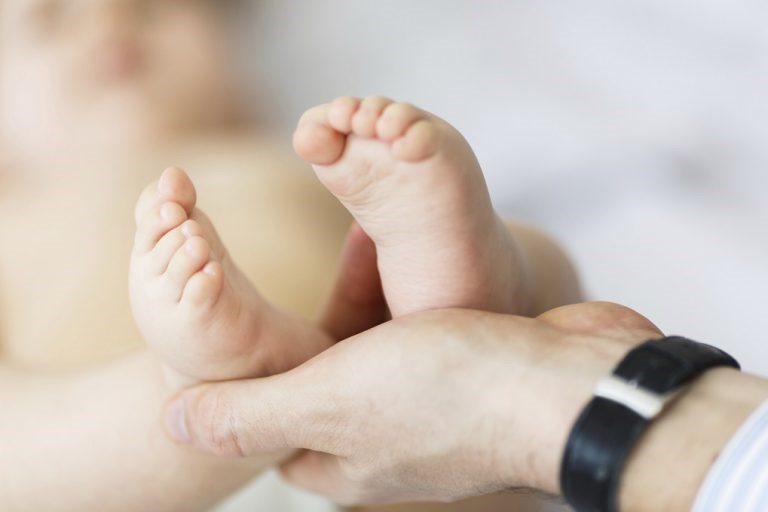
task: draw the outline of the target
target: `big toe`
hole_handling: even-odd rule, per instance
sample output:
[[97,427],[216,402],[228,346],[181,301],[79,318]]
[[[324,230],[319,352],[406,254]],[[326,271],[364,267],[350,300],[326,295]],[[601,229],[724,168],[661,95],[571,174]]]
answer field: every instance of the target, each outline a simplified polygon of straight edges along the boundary
[[310,110],[304,117],[295,131],[293,139],[294,149],[301,158],[315,165],[330,165],[336,162],[343,154],[346,142],[346,135],[332,128],[327,121],[327,116],[325,112],[314,114]]
[[167,202],[170,201],[180,204],[190,216],[196,204],[197,197],[195,188],[189,176],[182,170],[176,167],[170,167],[163,172],[158,180],[157,187],[158,192],[162,200]]
[[137,224],[140,224],[145,217],[165,203],[177,203],[186,212],[187,216],[191,215],[196,203],[196,190],[191,180],[185,172],[175,167],[165,169],[158,180],[148,185],[142,192],[136,205],[134,214]]

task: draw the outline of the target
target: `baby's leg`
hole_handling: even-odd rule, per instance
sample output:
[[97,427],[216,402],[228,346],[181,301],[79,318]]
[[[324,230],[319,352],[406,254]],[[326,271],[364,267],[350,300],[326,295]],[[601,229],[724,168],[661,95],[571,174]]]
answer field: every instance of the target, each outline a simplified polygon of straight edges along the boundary
[[364,100],[345,98],[309,110],[301,119],[294,137],[294,145],[299,155],[312,164],[320,180],[345,205],[376,244],[383,288],[394,317],[431,308],[463,307],[510,313],[525,313],[527,308],[522,260],[515,242],[493,209],[481,169],[469,145],[459,132],[446,122],[416,107],[372,96]]
[[188,378],[199,380],[224,380],[273,374],[288,370],[330,346],[330,338],[308,323],[278,310],[266,302],[230,258],[210,220],[196,206],[196,191],[188,176],[178,169],[171,168],[165,171],[157,183],[149,186],[142,195],[136,209],[137,233],[131,260],[130,282],[131,302],[138,326],[151,347],[156,350],[170,367]]

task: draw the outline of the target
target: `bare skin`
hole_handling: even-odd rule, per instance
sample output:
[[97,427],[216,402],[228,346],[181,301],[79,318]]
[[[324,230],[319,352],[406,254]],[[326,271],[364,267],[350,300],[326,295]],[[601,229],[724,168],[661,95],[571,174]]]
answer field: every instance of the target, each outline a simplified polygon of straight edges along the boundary
[[[364,100],[344,99],[308,111],[301,119],[294,139],[298,153],[316,162],[331,151],[343,153],[329,166],[315,166],[320,179],[350,210],[374,242],[386,302],[394,317],[420,310],[456,305],[524,314],[535,301],[527,288],[533,283],[514,238],[493,210],[481,171],[471,149],[458,132],[448,124],[412,106],[377,98]],[[186,173],[171,167],[144,190],[135,208],[137,229],[131,261],[130,287],[133,312],[145,340],[181,376],[194,381],[229,380],[268,375],[289,370],[332,345],[332,338],[322,331],[271,306],[230,258],[210,219],[197,206],[197,192]],[[329,125],[316,122],[321,114],[338,130],[355,129],[352,135],[330,131]],[[364,140],[365,135],[377,135],[381,140]]]
[[[597,382],[636,343],[661,335],[651,322],[625,308],[608,304],[581,304],[547,312],[536,319],[466,310],[434,310],[397,319],[344,341],[296,369],[275,377],[201,386],[178,395],[184,414],[168,417],[170,431],[177,440],[223,455],[251,454],[286,446],[311,449],[283,465],[284,474],[293,482],[347,504],[371,504],[415,500],[447,501],[514,487],[530,487],[556,494],[560,456],[571,426]],[[300,420],[268,423],[265,418],[278,417],[281,409],[300,411]],[[339,372],[339,368],[363,366],[364,372]],[[343,373],[343,380],[324,377]]]
[[[161,408],[169,393],[158,358],[141,350],[142,343],[129,309],[126,276],[134,228],[131,212],[143,184],[158,172],[156,162],[125,165],[126,171],[148,168],[146,175],[73,174],[56,186],[35,188],[35,179],[15,180],[0,201],[0,295],[0,339],[3,346],[0,371],[0,396],[4,412],[0,420],[0,450],[4,455],[0,470],[0,509],[11,511],[40,510],[206,510],[283,457],[277,453],[247,463],[222,461],[177,449],[167,442],[160,423]],[[234,143],[197,145],[195,150],[173,152],[179,160],[197,171],[195,178],[205,187],[204,204],[217,218],[220,231],[231,240],[228,249],[250,280],[259,284],[260,292],[280,307],[310,318],[315,315],[332,282],[338,252],[350,219],[306,171],[295,168],[295,160],[249,142],[251,148]],[[282,198],[294,197],[307,209],[298,209]],[[242,218],[251,219],[245,231]],[[284,263],[295,270],[282,272]]]
[[[334,172],[343,175],[348,186],[377,188],[381,201],[393,203],[366,217],[365,207],[346,204],[375,241],[370,248],[355,247],[354,239],[367,236],[356,228],[350,235],[349,251],[366,251],[368,260],[378,258],[378,271],[389,277],[382,280],[387,301],[378,302],[379,310],[367,318],[357,318],[361,328],[386,320],[388,306],[397,317],[416,308],[435,308],[446,303],[517,312],[542,311],[547,307],[579,300],[580,294],[573,270],[553,243],[534,230],[511,224],[506,227],[492,210],[481,172],[468,145],[451,126],[413,107],[394,104],[394,124],[404,120],[403,130],[408,131],[407,120],[425,125],[420,134],[427,137],[412,145],[411,151],[429,150],[433,154],[413,156],[406,169],[388,156],[387,144],[380,140],[358,146],[346,168],[316,168],[320,178],[338,197],[341,189],[334,187]],[[269,320],[276,314],[226,256],[225,249],[207,217],[194,209],[195,191],[179,171],[169,170],[159,183],[148,188],[137,207],[138,230],[132,277],[133,302],[139,323],[151,345],[159,349],[170,366],[190,378],[220,380],[273,372],[263,368],[290,367],[301,361],[308,351],[293,351],[299,337],[290,322]],[[309,120],[319,109],[312,109],[302,118],[294,141],[298,151],[308,158],[305,142],[319,136],[322,150],[329,149]],[[342,275],[359,282],[367,279],[360,260],[347,255]],[[400,195],[401,190],[392,190],[387,172],[408,174],[414,183],[409,195]],[[261,338],[287,351],[292,364],[270,364],[276,350],[254,350]],[[412,243],[425,233],[434,236],[433,242],[447,247],[436,260],[427,248]],[[360,161],[380,164],[382,181],[366,182],[366,170],[355,167]],[[516,496],[483,498],[484,506],[492,507],[521,502]],[[453,509],[477,509],[478,499],[464,504],[444,505]],[[329,333],[338,340],[354,332],[336,332],[326,324]],[[379,233],[368,220],[379,214]],[[442,278],[449,274],[457,276],[450,287]],[[416,281],[400,291],[390,283],[407,283]],[[456,201],[468,201],[466,209],[454,208]],[[320,337],[315,346],[326,347],[329,339]],[[443,185],[443,195],[434,191],[435,182]],[[139,270],[150,266],[150,275]],[[431,208],[422,207],[427,197]],[[442,143],[434,146],[433,135]],[[377,290],[378,281],[369,285]]]
[[[157,424],[160,406],[168,391],[160,377],[159,362],[141,350],[140,334],[133,321],[125,283],[134,228],[131,212],[140,190],[171,162],[189,169],[201,191],[202,206],[215,220],[229,253],[262,294],[276,306],[311,318],[332,282],[334,263],[349,219],[328,195],[262,132],[248,132],[244,88],[231,47],[228,2],[198,2],[99,0],[57,3],[46,0],[6,0],[0,10],[0,321],[0,392],[4,414],[0,416],[0,448],[5,462],[0,468],[0,508],[4,510],[204,510],[276,460],[272,455],[248,467],[194,455],[167,444]],[[566,277],[551,283],[575,282],[564,256],[551,244],[533,233],[530,260],[538,263],[548,253]],[[546,280],[557,273],[530,264],[531,274],[541,274],[541,306],[548,301],[571,301],[573,288],[563,295]],[[96,452],[104,457],[83,457]]]
[[[311,109],[302,116],[294,136],[294,146],[298,154],[310,163],[321,181],[346,207],[375,244],[384,296],[394,317],[424,310],[445,307],[463,307],[517,314],[535,314],[560,305],[580,301],[581,294],[574,270],[555,244],[535,230],[510,223],[504,224],[493,209],[480,166],[471,148],[458,131],[445,121],[414,106],[380,97],[361,99],[345,97]],[[442,510],[477,510],[514,506],[518,508],[529,506],[519,496],[492,496],[461,503],[436,506]],[[367,316],[356,310],[354,317]]]
[[0,7],[0,358],[0,392],[4,413],[0,417],[0,510],[206,510],[280,458],[272,455],[245,465],[225,463],[175,449],[164,440],[157,421],[167,389],[157,360],[146,352],[130,311],[126,282],[134,225],[131,211],[141,189],[171,162],[186,166],[205,189],[204,208],[216,217],[219,230],[230,242],[228,252],[244,265],[240,268],[275,305],[312,318],[332,282],[334,264],[350,219],[302,169],[286,144],[277,144],[249,118],[244,83],[235,59],[231,2],[198,2],[101,0],[93,1],[6,0]]
[[182,377],[193,381],[230,380],[251,376],[270,375],[289,370],[331,346],[333,342],[330,336],[304,319],[276,308],[266,301],[228,253],[209,218],[196,207],[197,193],[189,177],[178,168],[169,168],[143,192],[136,206],[137,233],[131,259],[130,290],[133,312],[145,340]]
[[[109,361],[143,345],[132,317],[125,283],[135,228],[132,212],[142,187],[157,175],[158,162],[167,161],[164,154],[154,159],[110,167],[111,175],[94,173],[90,169],[67,173],[67,180],[39,179],[33,176],[16,177],[0,197],[0,338],[5,359],[29,369],[56,371],[81,368]],[[217,218],[219,231],[229,240],[229,252],[265,297],[280,307],[310,318],[316,314],[332,282],[338,251],[349,224],[348,216],[289,155],[250,142],[250,147],[231,142],[224,144],[204,144],[195,149],[172,151],[178,160],[195,170],[194,177],[204,188],[203,206]],[[296,208],[282,197],[294,197],[306,208]],[[282,272],[282,264],[288,264],[294,271]],[[55,262],[64,262],[66,272]],[[278,230],[275,219],[282,219]],[[241,219],[250,219],[246,227]]]
[[0,370],[0,395],[4,411],[0,419],[3,459],[0,469],[0,509],[8,512],[107,510],[111,512],[146,510],[166,512],[207,510],[280,459],[280,455],[271,454],[248,461],[232,462],[197,456],[189,451],[176,449],[165,438],[158,420],[164,397],[169,393],[158,362],[150,353],[138,353],[116,363],[77,373],[50,376],[3,366]]
[[[296,160],[277,149],[263,132],[251,133],[243,78],[235,60],[232,2],[202,2],[99,0],[52,2],[48,0],[5,0],[0,9],[0,365],[0,393],[4,414],[0,416],[0,448],[5,462],[0,467],[0,508],[4,510],[202,510],[211,506],[276,459],[270,456],[249,467],[196,456],[168,445],[155,422],[167,391],[156,359],[141,350],[140,334],[131,317],[126,282],[134,226],[131,211],[140,190],[171,162],[187,168],[202,191],[201,201],[242,271],[274,306],[309,317],[316,313],[333,279],[333,266],[350,219],[307,173],[296,172]],[[540,304],[573,300],[573,286],[564,294],[548,285],[576,282],[562,252],[535,233],[531,232],[530,271],[541,285]],[[537,264],[544,259],[561,270],[556,273]]]
[[[341,343],[297,369],[275,377],[201,386],[181,394],[168,411],[181,403],[184,413],[169,415],[170,432],[179,441],[219,454],[249,454],[286,447],[311,449],[283,464],[284,473],[292,482],[345,503],[382,503],[415,500],[447,501],[500,489],[531,488],[553,495],[559,494],[559,468],[569,431],[599,381],[637,344],[663,335],[650,321],[625,307],[605,303],[586,303],[555,309],[534,319],[464,310],[442,310],[413,314],[367,331]],[[715,369],[695,380],[652,424],[633,449],[622,475],[619,494],[620,510],[634,512],[689,510],[713,461],[740,425],[768,396],[768,380],[727,369]],[[285,422],[268,422],[286,415],[280,411],[302,411]],[[364,366],[364,371],[345,373],[339,369]],[[466,510],[502,510],[501,501],[494,507]],[[342,379],[326,379],[326,375],[343,375]],[[183,432],[173,423],[184,420]]]
[[304,114],[294,136],[294,146],[298,154],[312,164],[320,180],[345,206],[376,245],[384,293],[394,317],[423,310],[445,307],[466,307],[499,312],[526,314],[530,312],[530,290],[518,245],[493,209],[481,169],[470,146],[457,130],[443,120],[414,106],[379,97],[343,98],[311,109]]
[[[58,510],[83,510],[93,499],[112,510],[204,510],[279,459],[271,454],[252,465],[200,457],[166,443],[160,424],[160,409],[169,391],[161,378],[159,362],[148,354],[126,355],[139,347],[139,335],[130,318],[125,279],[133,232],[132,204],[158,162],[113,164],[110,174],[97,174],[85,167],[73,166],[66,180],[39,179],[37,175],[13,175],[0,201],[0,277],[3,306],[0,310],[4,364],[0,366],[4,410],[9,421],[0,421],[0,440],[7,465],[0,472],[14,477],[0,480],[0,504],[4,510],[47,509],[53,496]],[[217,229],[228,242],[228,251],[261,293],[276,305],[308,316],[318,311],[321,298],[330,287],[336,258],[350,220],[330,195],[317,185],[309,172],[295,171],[291,160],[247,137],[248,146],[230,142],[174,148],[171,152],[184,166],[194,169],[204,208],[217,220]],[[535,231],[514,226],[515,237],[521,240],[531,278],[538,284],[534,303],[569,302],[579,293],[571,267],[557,247]],[[83,452],[111,453],[126,463],[104,472],[104,459],[82,457]],[[140,493],[127,497],[116,482],[143,482]],[[88,497],[79,492],[81,479],[88,479]],[[170,468],[163,478],[155,478],[158,465]],[[326,326],[335,339],[344,336],[343,331]],[[52,445],[46,442],[67,437],[66,445]],[[61,467],[70,467],[69,477],[61,480]],[[215,477],[220,486],[199,486]],[[249,219],[248,230],[243,230],[243,219]],[[379,312],[373,324],[386,318]],[[352,244],[346,252],[360,251]],[[128,410],[119,404],[136,404]],[[364,249],[375,258],[375,249]]]

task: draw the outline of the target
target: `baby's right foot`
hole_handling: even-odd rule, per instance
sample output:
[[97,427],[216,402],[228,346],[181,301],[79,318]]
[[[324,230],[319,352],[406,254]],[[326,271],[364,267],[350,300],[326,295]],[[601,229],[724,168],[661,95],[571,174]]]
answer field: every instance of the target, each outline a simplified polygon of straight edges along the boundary
[[344,98],[309,110],[301,119],[294,137],[294,145],[298,154],[312,164],[320,180],[347,208],[376,244],[379,268],[385,295],[394,316],[435,308],[460,307],[521,314],[526,312],[527,304],[523,269],[515,242],[493,209],[480,167],[469,145],[459,132],[446,122],[413,106],[377,97],[364,99]]
[[329,337],[309,323],[278,310],[267,303],[232,261],[209,219],[195,206],[196,194],[193,184],[183,171],[172,168],[165,171],[158,182],[148,187],[140,198],[136,209],[137,233],[131,260],[130,282],[131,302],[137,324],[149,345],[159,353],[164,362],[187,380],[226,380],[275,374],[293,368],[332,345]]

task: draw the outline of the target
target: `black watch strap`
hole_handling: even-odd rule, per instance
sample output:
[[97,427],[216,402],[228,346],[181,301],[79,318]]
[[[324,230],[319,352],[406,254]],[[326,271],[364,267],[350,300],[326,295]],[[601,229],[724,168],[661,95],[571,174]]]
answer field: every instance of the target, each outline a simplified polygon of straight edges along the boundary
[[617,493],[622,469],[637,440],[678,389],[712,367],[726,366],[738,369],[739,365],[731,356],[715,347],[680,337],[669,337],[664,339],[648,341],[630,351],[609,376],[601,381],[595,390],[595,395],[579,416],[569,436],[561,465],[560,481],[564,498],[579,512],[615,512],[617,508]]

